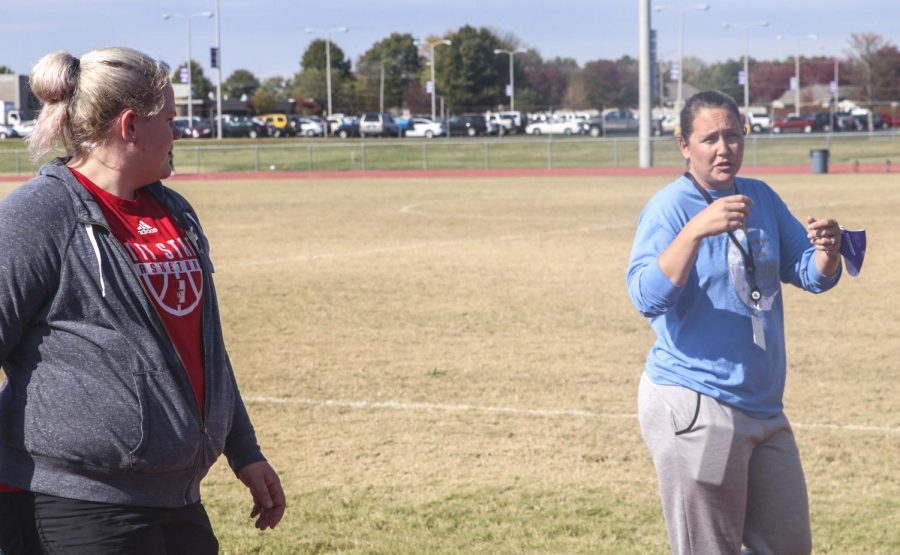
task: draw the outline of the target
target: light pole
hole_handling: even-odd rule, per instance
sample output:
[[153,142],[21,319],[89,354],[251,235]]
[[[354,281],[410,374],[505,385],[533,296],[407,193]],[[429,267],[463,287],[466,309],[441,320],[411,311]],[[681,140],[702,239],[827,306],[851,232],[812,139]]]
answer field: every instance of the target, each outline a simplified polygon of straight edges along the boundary
[[305,29],[305,33],[319,33],[324,36],[326,44],[326,77],[327,99],[327,113],[325,125],[325,133],[328,134],[328,122],[327,118],[332,115],[331,73],[332,69],[330,59],[330,36],[332,32],[340,32],[345,33],[349,31],[349,27],[337,27],[329,30],[310,28]]
[[523,48],[519,48],[514,50],[494,49],[494,54],[507,54],[509,57],[509,83],[510,111],[515,111],[514,100],[514,66],[513,59],[515,53],[524,53],[527,51]]
[[[835,131],[836,112],[839,100],[839,59],[836,53],[833,60],[834,66],[834,74],[832,94],[830,114],[830,121],[827,129],[832,133]],[[826,46],[820,44],[819,49],[825,54]]]
[[684,70],[683,66],[684,60],[684,28],[685,14],[689,11],[695,10],[702,11],[709,11],[709,5],[705,4],[698,4],[686,7],[671,5],[660,5],[655,7],[654,11],[659,12],[667,10],[674,10],[679,12],[679,61],[677,91],[676,107],[676,112],[680,112],[683,101],[683,76]]
[[216,59],[217,81],[216,85],[217,123],[217,139],[221,140],[223,138],[222,125],[222,68],[221,45],[220,20],[220,0],[216,0],[215,4],[216,46]]
[[[813,40],[818,40],[817,34],[811,34],[800,35],[795,37],[797,42],[797,48],[795,56],[795,115],[800,116],[800,92],[801,88],[800,79],[800,40],[806,38]],[[783,40],[785,37],[781,35],[777,35],[777,40]]]
[[444,39],[439,41],[429,43],[431,68],[431,107],[432,121],[436,121],[436,93],[435,70],[435,47],[441,44],[450,46],[453,42],[447,39]]
[[744,79],[744,112],[746,117],[749,118],[749,84],[750,80],[749,73],[749,29],[756,27],[768,27],[768,22],[764,20],[756,22],[744,24],[726,23],[721,24],[723,28],[732,28],[743,29],[745,34],[745,50],[743,63]]
[[192,117],[192,105],[193,101],[192,84],[191,49],[191,19],[195,17],[200,17],[211,18],[214,14],[211,12],[201,12],[190,15],[185,15],[178,13],[167,13],[162,16],[165,21],[174,18],[181,18],[186,21],[187,37],[187,78],[188,100],[188,113],[189,127],[194,128],[194,123]]

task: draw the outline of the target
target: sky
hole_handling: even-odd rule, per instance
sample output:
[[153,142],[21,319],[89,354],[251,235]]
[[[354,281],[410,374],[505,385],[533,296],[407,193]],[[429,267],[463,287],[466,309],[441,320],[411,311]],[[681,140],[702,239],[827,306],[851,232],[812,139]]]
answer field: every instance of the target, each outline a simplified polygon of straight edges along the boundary
[[[276,76],[290,77],[299,70],[299,61],[310,42],[322,33],[305,33],[306,28],[329,30],[348,26],[348,33],[333,32],[332,40],[355,65],[358,57],[376,42],[396,31],[422,38],[447,33],[467,24],[517,36],[525,47],[536,49],[543,58],[572,57],[581,65],[594,59],[617,59],[624,55],[638,58],[638,0],[316,0],[220,0],[223,79],[236,69],[248,69],[260,78]],[[679,16],[685,8],[684,54],[711,62],[742,58],[748,36],[750,56],[760,59],[785,60],[799,50],[801,56],[846,56],[851,33],[877,33],[895,45],[900,44],[900,0],[705,0],[709,10],[686,9],[698,4],[688,0],[652,0],[651,5],[664,10],[652,13],[651,26],[657,30],[659,59],[677,60],[679,45]],[[78,55],[102,46],[130,46],[177,67],[187,56],[187,31],[185,19],[161,17],[166,13],[189,15],[215,10],[215,0],[2,0],[3,16],[0,20],[0,64],[26,75],[42,54],[61,49]],[[196,16],[191,19],[192,56],[210,77],[209,48],[215,45],[215,20]],[[769,26],[746,29],[723,28],[721,24],[745,25],[765,20]],[[815,40],[804,37],[812,32],[818,36]]]

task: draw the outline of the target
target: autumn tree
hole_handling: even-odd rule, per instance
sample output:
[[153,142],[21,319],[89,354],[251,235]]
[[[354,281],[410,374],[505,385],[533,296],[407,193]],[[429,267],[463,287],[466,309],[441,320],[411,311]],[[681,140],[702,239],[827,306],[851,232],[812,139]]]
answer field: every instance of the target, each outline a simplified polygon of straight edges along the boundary
[[617,61],[607,60],[597,60],[586,63],[584,67],[573,74],[565,96],[565,105],[570,108],[577,109],[601,109],[609,107],[627,107],[637,105],[638,97],[638,72],[637,61],[627,56]]

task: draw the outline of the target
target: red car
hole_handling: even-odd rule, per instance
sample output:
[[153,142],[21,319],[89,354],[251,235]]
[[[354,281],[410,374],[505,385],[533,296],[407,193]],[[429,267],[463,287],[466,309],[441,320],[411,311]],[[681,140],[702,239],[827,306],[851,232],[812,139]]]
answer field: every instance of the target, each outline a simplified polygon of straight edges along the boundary
[[785,132],[796,132],[811,133],[816,127],[816,122],[814,119],[804,115],[799,116],[790,116],[786,118],[776,118],[772,126],[772,132],[778,134]]

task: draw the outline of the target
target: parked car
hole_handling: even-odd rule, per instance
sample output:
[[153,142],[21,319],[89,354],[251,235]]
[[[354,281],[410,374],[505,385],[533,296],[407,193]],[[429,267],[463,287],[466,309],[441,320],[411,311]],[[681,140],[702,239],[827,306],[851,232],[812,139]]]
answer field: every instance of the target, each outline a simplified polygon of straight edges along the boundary
[[268,136],[268,129],[265,124],[246,117],[225,117],[222,122],[222,133],[224,138],[244,137],[253,138]]
[[367,112],[360,117],[359,124],[359,133],[361,137],[373,136],[384,137],[396,137],[400,135],[400,130],[390,114],[377,112]]
[[519,111],[505,111],[500,113],[501,117],[511,122],[511,132],[515,133],[519,133],[523,132],[528,120],[523,113]]
[[19,137],[18,133],[11,127],[1,124],[0,125],[0,140],[4,140],[8,138],[14,138]]
[[889,128],[900,126],[900,117],[895,117],[888,114],[880,114],[881,117],[884,124],[884,127]]
[[415,117],[409,119],[405,137],[416,137],[433,138],[444,134],[444,127],[442,123],[433,121],[427,118]]
[[834,120],[836,119],[830,112],[826,112],[818,112],[812,115],[812,119],[815,121],[814,130],[819,130],[829,132],[834,129]]
[[479,114],[463,114],[450,117],[447,123],[450,135],[457,135],[474,136],[486,134],[488,129],[486,121],[483,115]]
[[[586,122],[587,127],[587,131],[590,135],[595,137],[610,134],[637,133],[639,125],[639,121],[636,115],[631,110],[623,109],[613,109],[604,112],[602,115],[589,118]],[[661,134],[661,127],[660,132],[655,134]]]
[[504,116],[501,114],[493,113],[485,116],[486,121],[489,127],[488,134],[495,134],[501,136],[517,132],[514,120],[511,116]]
[[586,124],[583,119],[567,119],[556,117],[543,121],[534,122],[527,125],[524,133],[533,135],[552,134],[574,135],[584,133]]
[[296,116],[289,116],[289,124],[292,130],[291,134],[296,136],[311,137],[320,137],[324,135],[324,128],[322,123],[311,118]]
[[747,118],[750,130],[755,133],[761,133],[769,130],[771,125],[771,118],[768,112],[760,111],[751,111],[749,113]]
[[359,118],[355,117],[349,118],[343,117],[340,124],[333,132],[337,136],[344,139],[350,137],[360,137],[359,126]]
[[805,115],[791,116],[785,118],[776,117],[772,125],[772,132],[778,134],[785,132],[796,132],[811,133],[816,127],[816,120],[809,116]]
[[263,122],[272,128],[271,136],[275,137],[290,136],[294,134],[293,129],[290,125],[290,121],[287,115],[282,113],[271,113],[258,116]]
[[179,129],[182,138],[210,138],[215,135],[209,121],[194,115],[192,120],[185,116],[179,116],[174,118],[173,124]]
[[[856,121],[856,129],[862,131],[869,131],[869,113],[861,113],[853,115]],[[884,128],[885,126],[883,118],[880,114],[871,111],[871,130],[878,130]]]
[[27,137],[31,135],[34,130],[37,120],[27,120],[21,122],[18,124],[13,126],[13,130],[16,132],[19,137]]

